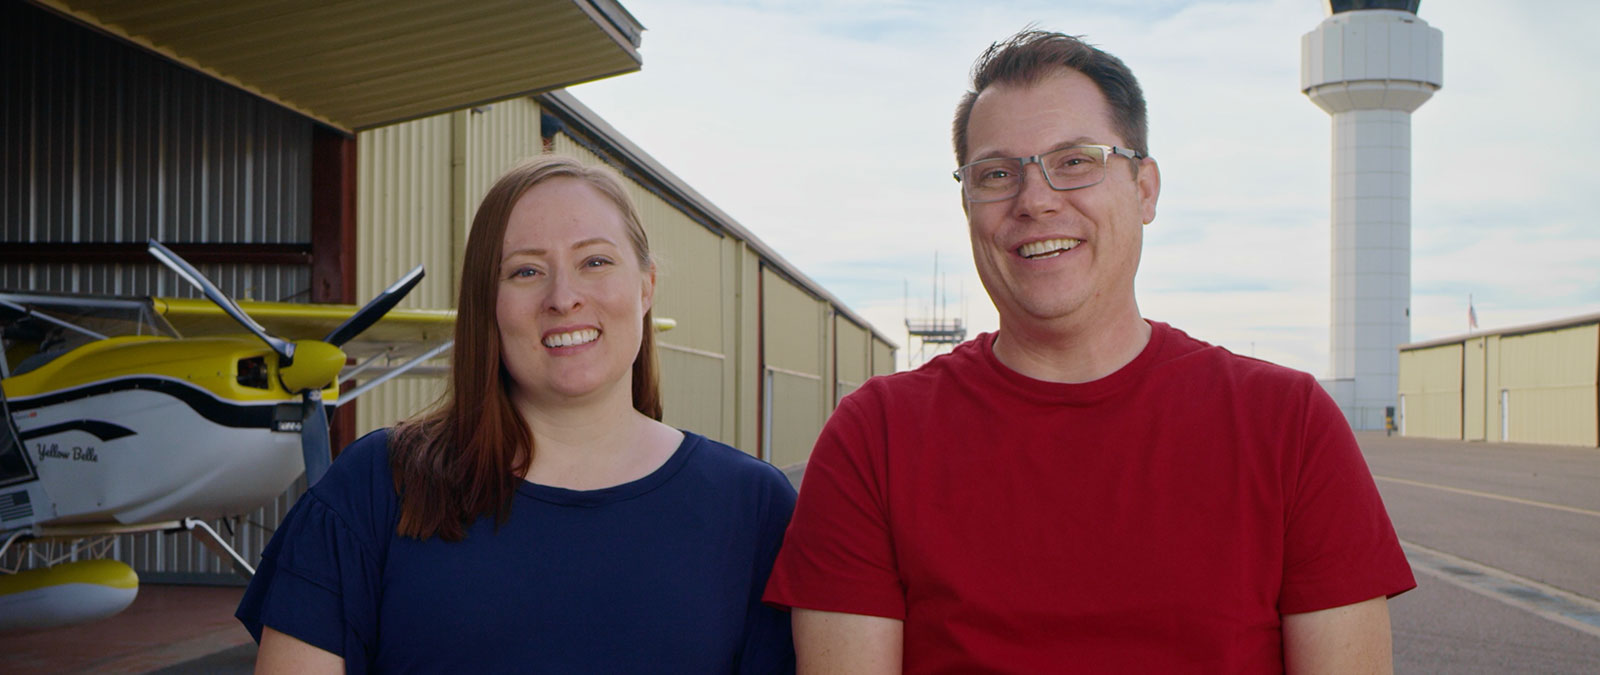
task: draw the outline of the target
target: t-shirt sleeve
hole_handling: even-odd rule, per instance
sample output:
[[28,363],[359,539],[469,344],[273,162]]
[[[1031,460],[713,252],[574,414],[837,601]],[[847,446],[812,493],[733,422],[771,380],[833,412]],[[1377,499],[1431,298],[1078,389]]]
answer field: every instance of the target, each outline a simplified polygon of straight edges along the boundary
[[[364,500],[358,495],[373,482],[352,462],[338,460],[314,489],[302,495],[289,511],[262,554],[262,558],[235,615],[259,643],[264,625],[344,658],[347,672],[362,673],[376,652],[378,589],[381,571],[368,521],[377,515],[348,507]],[[339,459],[347,459],[356,446],[352,445]],[[368,460],[381,462],[385,456]]]
[[899,576],[888,517],[887,468],[882,412],[874,416],[874,389],[864,388],[845,398],[822,430],[806,469],[797,505],[765,594],[765,601],[778,606],[905,619],[905,592]]
[[747,614],[745,637],[738,668],[740,674],[757,675],[794,673],[796,666],[789,613],[763,603],[762,598],[765,582],[769,578],[795,505],[796,493],[786,478],[774,468],[764,466],[770,470],[765,483],[766,495],[760,519],[761,528],[752,586]]
[[1413,574],[1359,446],[1340,410],[1319,384],[1305,376],[1306,403],[1297,464],[1291,464],[1286,520],[1283,583],[1279,598],[1279,613],[1294,614],[1348,605],[1381,596],[1392,597],[1417,586]]

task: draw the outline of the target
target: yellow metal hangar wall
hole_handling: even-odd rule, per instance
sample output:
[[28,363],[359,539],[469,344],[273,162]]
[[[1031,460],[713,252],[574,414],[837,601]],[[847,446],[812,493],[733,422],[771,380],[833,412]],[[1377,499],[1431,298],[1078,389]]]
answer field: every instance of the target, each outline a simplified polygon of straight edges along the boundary
[[1551,444],[1600,447],[1600,312],[1554,321],[1404,345],[1399,348],[1399,423],[1402,435],[1475,441]]
[[[197,3],[190,0],[6,0],[0,4],[0,285],[9,290],[198,297],[145,253],[145,239],[160,238],[194,263],[230,296],[260,300],[359,303],[418,261],[429,264],[429,283],[414,293],[413,304],[452,305],[452,249],[375,250],[358,241],[358,218],[420,218],[413,202],[390,201],[396,210],[373,214],[376,204],[358,204],[358,173],[406,176],[418,159],[399,155],[387,166],[360,161],[359,132],[637,70],[642,27],[615,0],[521,0],[511,3],[404,0],[376,4],[363,0],[245,0]],[[238,578],[186,533],[118,536],[114,556],[136,568],[146,582],[238,583]],[[293,489],[232,527],[212,523],[242,555],[253,561],[300,489]],[[358,268],[375,266],[383,281],[357,290]],[[335,416],[335,432],[353,438],[354,414]],[[24,552],[14,546],[0,563],[15,566]],[[448,230],[450,211],[433,225]]]
[[[823,423],[839,399],[873,375],[893,372],[895,344],[566,92],[559,91],[466,109],[360,133],[358,297],[374,293],[416,261],[453,274],[433,276],[406,303],[419,307],[453,306],[460,259],[476,205],[500,173],[524,158],[551,151],[617,170],[638,207],[659,266],[655,316],[677,322],[672,330],[658,334],[666,422],[733,445],[794,472],[804,464]],[[443,381],[393,380],[364,396],[357,410],[359,431],[387,426],[433,403],[442,392]]]

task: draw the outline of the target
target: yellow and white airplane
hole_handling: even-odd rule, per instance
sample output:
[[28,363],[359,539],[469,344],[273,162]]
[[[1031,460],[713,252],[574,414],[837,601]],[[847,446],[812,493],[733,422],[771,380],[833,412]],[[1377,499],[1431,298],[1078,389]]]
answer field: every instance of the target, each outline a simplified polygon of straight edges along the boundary
[[[187,262],[153,240],[149,251],[208,299],[92,297],[0,292],[0,395],[0,631],[53,627],[110,616],[132,604],[138,580],[130,566],[105,558],[113,536],[135,532],[187,530],[241,574],[253,575],[253,569],[206,521],[252,512],[285,491],[303,471],[313,484],[330,465],[327,412],[401,373],[438,372],[425,364],[450,348],[454,311],[393,309],[424,275],[420,265],[363,307],[232,301]],[[359,385],[340,394],[342,384],[360,379]]]

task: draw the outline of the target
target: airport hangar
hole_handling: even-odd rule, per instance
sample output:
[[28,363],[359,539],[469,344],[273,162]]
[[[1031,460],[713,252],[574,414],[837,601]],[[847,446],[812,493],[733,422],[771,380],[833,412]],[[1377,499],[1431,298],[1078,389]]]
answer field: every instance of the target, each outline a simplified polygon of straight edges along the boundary
[[1546,322],[1472,333],[1399,346],[1399,406],[1397,422],[1402,435],[1475,441],[1551,444],[1600,447],[1600,312]]
[[[143,252],[148,237],[171,243],[232,297],[271,301],[362,303],[416,263],[425,264],[430,274],[403,307],[452,308],[462,251],[475,205],[500,172],[522,158],[552,150],[618,169],[636,202],[661,265],[655,312],[678,325],[659,336],[666,421],[735,445],[782,468],[800,466],[836,401],[870,377],[894,371],[895,343],[560,88],[639,69],[641,25],[613,0],[540,0],[496,4],[425,0],[381,4],[347,1],[252,0],[236,3],[7,0],[0,12],[1,217],[0,288],[116,295],[197,295]],[[230,571],[186,534],[121,536],[118,555],[148,582],[238,583]],[[335,447],[433,403],[442,379],[397,379],[371,392],[335,419]],[[301,488],[297,486],[231,530],[232,545],[253,561]]]

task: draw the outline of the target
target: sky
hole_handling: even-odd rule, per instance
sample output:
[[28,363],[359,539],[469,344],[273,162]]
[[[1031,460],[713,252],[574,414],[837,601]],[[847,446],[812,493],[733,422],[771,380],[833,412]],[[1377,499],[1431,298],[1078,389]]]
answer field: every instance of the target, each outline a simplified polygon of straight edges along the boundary
[[[573,95],[900,346],[901,366],[922,358],[904,331],[905,316],[960,315],[975,333],[996,330],[999,321],[973,266],[950,142],[950,120],[974,59],[986,46],[1028,26],[1078,35],[1125,61],[1141,81],[1150,109],[1150,151],[1161,165],[1162,187],[1157,218],[1147,229],[1136,290],[1142,314],[1232,350],[1325,377],[1329,376],[1330,117],[1300,93],[1300,37],[1325,19],[1325,3],[1315,0],[1007,0],[625,0],[624,5],[644,26],[642,71],[574,87]],[[1600,183],[1593,165],[1600,159],[1600,39],[1600,2],[1569,0],[1532,4],[1485,0],[1426,0],[1418,16],[1444,33],[1443,87],[1412,116],[1412,341],[1466,333],[1469,295],[1483,330],[1600,312]]]

